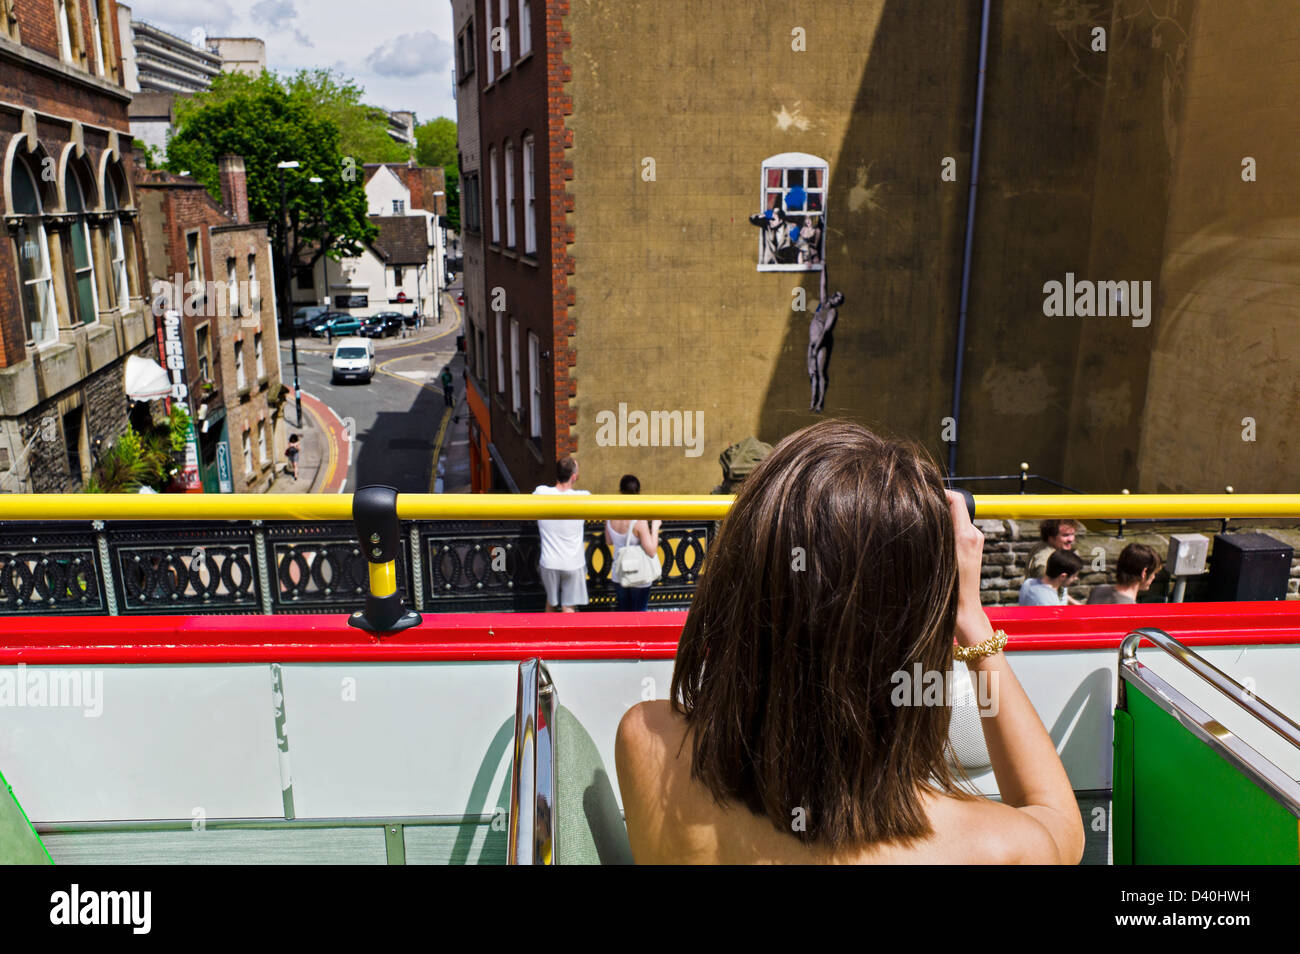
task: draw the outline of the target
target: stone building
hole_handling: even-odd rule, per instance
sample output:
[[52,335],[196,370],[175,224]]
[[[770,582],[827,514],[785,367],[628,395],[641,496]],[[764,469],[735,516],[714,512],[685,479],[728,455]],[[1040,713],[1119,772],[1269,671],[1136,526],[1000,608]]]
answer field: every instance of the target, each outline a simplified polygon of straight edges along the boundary
[[[1300,305],[1300,176],[1293,175],[1300,137],[1283,104],[1300,82],[1284,51],[1300,22],[1300,6],[1194,0],[1159,11],[1135,0],[1103,0],[1066,15],[1046,1],[992,5],[976,210],[967,244],[980,39],[980,4],[830,0],[797,12],[784,5],[711,4],[678,17],[645,0],[477,0],[457,14],[458,39],[473,20],[472,55],[458,48],[460,82],[477,96],[481,227],[463,230],[485,244],[483,277],[465,295],[485,301],[486,348],[471,329],[475,423],[489,440],[494,488],[547,482],[556,456],[577,453],[588,489],[611,492],[622,473],[637,473],[646,492],[708,492],[722,448],[750,434],[770,444],[817,420],[808,359],[822,277],[844,297],[831,338],[813,352],[826,371],[824,412],[920,440],[942,461],[955,441],[957,474],[1014,474],[1019,464],[1084,490],[1291,491],[1300,460],[1295,382],[1300,339],[1289,333]],[[1051,313],[1048,288],[1077,280],[1107,294],[1108,314]],[[600,424],[623,406],[632,428],[611,436]],[[703,423],[698,447],[681,432],[691,419]],[[660,413],[655,434],[635,423]],[[462,144],[475,120],[462,113]],[[963,296],[963,259],[972,262]]]
[[95,0],[53,4],[40,0],[5,0],[0,7],[0,183],[8,252],[0,263],[0,488],[13,492],[71,492],[80,489],[94,467],[96,454],[127,428],[128,403],[124,393],[124,365],[128,355],[155,356],[154,323],[148,304],[143,247],[139,239],[137,198],[129,170],[133,164],[116,16],[111,3]]
[[219,205],[198,181],[159,170],[137,169],[145,245],[149,253],[151,287],[159,315],[169,309],[181,312],[189,404],[199,437],[200,469],[205,492],[265,492],[279,475],[285,441],[281,379],[272,257],[265,223],[250,223],[243,159],[228,155],[219,160],[223,200]]

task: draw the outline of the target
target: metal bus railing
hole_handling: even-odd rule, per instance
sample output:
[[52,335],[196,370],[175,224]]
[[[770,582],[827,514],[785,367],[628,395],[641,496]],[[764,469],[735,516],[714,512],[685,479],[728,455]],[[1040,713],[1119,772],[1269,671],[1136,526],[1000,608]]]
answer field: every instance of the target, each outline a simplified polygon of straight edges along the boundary
[[507,865],[555,865],[558,858],[557,786],[555,728],[558,709],[558,696],[545,664],[533,657],[518,664],[518,674],[507,854]]
[[[142,521],[281,520],[352,520],[353,495],[140,495],[118,494],[92,495],[26,494],[0,496],[0,520],[53,521],[131,520]],[[400,494],[396,500],[396,515],[401,519],[462,520],[619,519],[653,516],[663,519],[723,519],[736,498],[729,495],[606,495],[566,496],[475,494]],[[1126,494],[1037,495],[974,495],[977,518],[1038,519],[1053,517],[1148,519],[1271,519],[1300,517],[1300,494]]]

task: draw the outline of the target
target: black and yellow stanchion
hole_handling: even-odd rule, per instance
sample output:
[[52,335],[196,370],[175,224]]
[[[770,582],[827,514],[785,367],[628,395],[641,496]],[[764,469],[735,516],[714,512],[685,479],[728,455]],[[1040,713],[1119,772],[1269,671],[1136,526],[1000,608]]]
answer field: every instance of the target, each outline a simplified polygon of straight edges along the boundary
[[397,591],[396,561],[401,541],[397,507],[398,493],[395,488],[384,486],[368,486],[359,490],[353,495],[352,508],[354,523],[367,560],[369,575],[369,587],[364,611],[354,612],[348,621],[349,625],[377,634],[400,631],[423,622],[421,614],[405,608]]

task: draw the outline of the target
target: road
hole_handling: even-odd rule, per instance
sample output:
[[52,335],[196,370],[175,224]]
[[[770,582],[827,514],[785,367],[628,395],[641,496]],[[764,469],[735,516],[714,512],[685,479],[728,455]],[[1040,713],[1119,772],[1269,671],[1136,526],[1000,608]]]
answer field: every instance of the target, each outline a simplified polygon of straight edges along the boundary
[[[386,338],[377,347],[377,371],[371,382],[331,384],[331,357],[316,341],[298,348],[301,387],[327,404],[356,435],[349,455],[341,455],[335,466],[347,469],[346,491],[370,484],[385,484],[407,493],[425,493],[429,489],[434,442],[444,409],[444,399],[438,376],[454,355],[460,323],[454,316],[445,329],[408,343]],[[283,348],[282,365],[287,380],[293,379],[288,346]]]

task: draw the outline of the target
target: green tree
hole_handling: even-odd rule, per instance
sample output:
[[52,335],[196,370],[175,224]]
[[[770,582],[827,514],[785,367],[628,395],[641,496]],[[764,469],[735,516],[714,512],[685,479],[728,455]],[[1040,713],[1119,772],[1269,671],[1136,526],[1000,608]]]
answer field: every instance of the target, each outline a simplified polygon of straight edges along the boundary
[[352,158],[357,164],[407,161],[411,152],[410,148],[393,140],[388,133],[388,115],[382,108],[362,103],[364,90],[351,80],[328,69],[302,70],[286,78],[267,70],[254,77],[238,73],[223,73],[215,77],[209,90],[177,101],[176,110],[177,123],[182,126],[193,112],[257,93],[279,94],[304,105],[319,118],[333,122],[339,131],[339,148],[342,155]]
[[[280,302],[296,268],[313,266],[325,253],[336,259],[360,254],[364,244],[376,237],[378,229],[368,221],[363,171],[359,159],[341,152],[339,126],[308,102],[306,94],[292,95],[274,75],[266,72],[255,78],[224,74],[209,93],[196,96],[179,110],[178,128],[169,145],[166,167],[173,172],[186,169],[216,197],[220,196],[218,158],[226,154],[240,155],[245,160],[250,217],[268,223],[273,250],[281,254],[287,237],[289,267],[275,269]],[[281,212],[280,170],[276,166],[283,161],[298,161],[301,167],[283,172],[287,215]],[[319,186],[308,181],[312,176],[324,180]]]
[[423,166],[443,167],[445,176],[445,189],[447,197],[447,215],[453,229],[460,231],[458,146],[457,127],[454,121],[444,116],[416,126],[417,143],[416,154],[418,163]]

